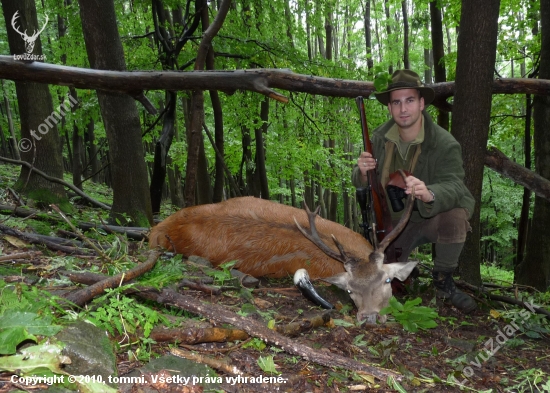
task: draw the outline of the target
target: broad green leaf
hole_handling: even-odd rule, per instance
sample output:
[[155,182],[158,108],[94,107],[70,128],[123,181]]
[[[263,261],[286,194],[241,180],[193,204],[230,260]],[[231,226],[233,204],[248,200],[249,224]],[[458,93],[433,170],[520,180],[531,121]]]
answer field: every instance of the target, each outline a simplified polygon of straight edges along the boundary
[[49,315],[42,316],[35,313],[12,310],[7,310],[0,319],[0,354],[11,354],[15,353],[16,348],[23,340],[30,339],[36,341],[35,335],[52,336],[61,330],[62,326],[52,325],[52,319]]
[[0,370],[12,372],[17,372],[23,375],[31,375],[33,371],[42,368],[46,368],[55,373],[65,373],[62,369],[63,364],[69,364],[71,359],[61,354],[63,348],[57,344],[41,344],[22,349],[19,354],[10,356],[0,357]]
[[279,374],[281,373],[276,370],[276,366],[271,355],[266,357],[259,357],[257,361],[258,364],[261,369],[265,372],[271,373],[274,374]]

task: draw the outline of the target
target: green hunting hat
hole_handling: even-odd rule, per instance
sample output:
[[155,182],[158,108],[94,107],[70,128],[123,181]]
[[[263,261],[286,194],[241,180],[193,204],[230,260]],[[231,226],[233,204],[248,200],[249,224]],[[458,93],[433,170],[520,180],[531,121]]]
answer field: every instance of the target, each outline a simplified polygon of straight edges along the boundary
[[390,92],[395,90],[406,89],[415,89],[419,90],[421,95],[424,99],[425,106],[428,106],[433,100],[435,96],[434,90],[423,85],[417,73],[406,69],[404,70],[396,70],[392,75],[392,83],[389,84],[386,91],[375,93],[376,99],[384,105],[388,105],[390,98]]

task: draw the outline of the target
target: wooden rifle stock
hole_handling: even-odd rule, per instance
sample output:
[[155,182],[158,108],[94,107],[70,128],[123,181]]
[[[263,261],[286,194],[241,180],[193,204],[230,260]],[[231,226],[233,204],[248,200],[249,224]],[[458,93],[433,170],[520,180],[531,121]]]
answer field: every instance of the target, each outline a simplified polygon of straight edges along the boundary
[[[386,198],[386,194],[382,184],[378,181],[377,168],[367,171],[368,184],[369,183],[367,192],[370,205],[367,210],[370,214],[368,220],[369,228],[365,228],[365,231],[370,231],[374,227],[375,234],[371,237],[369,233],[370,242],[375,246],[374,242],[379,242],[383,240],[386,235],[390,233],[393,228],[391,217]],[[373,150],[369,135],[363,97],[360,96],[355,99],[360,113],[364,150],[374,156]],[[390,245],[386,250],[387,262],[396,262],[395,248]]]

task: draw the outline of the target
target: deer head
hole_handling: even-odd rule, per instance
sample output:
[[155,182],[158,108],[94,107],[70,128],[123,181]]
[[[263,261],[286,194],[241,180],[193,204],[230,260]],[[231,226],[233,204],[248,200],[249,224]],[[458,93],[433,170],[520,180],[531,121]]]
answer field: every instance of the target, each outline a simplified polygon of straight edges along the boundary
[[330,257],[344,264],[345,272],[322,280],[335,285],[349,293],[358,310],[357,319],[361,321],[366,319],[368,323],[375,323],[377,319],[383,324],[387,317],[379,315],[380,310],[387,306],[392,295],[391,282],[394,277],[404,282],[417,264],[416,262],[401,262],[384,264],[384,252],[387,247],[400,233],[406,225],[411,214],[414,201],[414,191],[408,196],[406,208],[399,222],[392,231],[388,234],[374,251],[367,258],[348,254],[333,235],[333,240],[340,253],[336,252],[321,240],[315,226],[315,218],[318,214],[319,208],[312,212],[305,206],[309,221],[310,233],[303,229],[295,219],[295,223],[304,236]]
[[17,18],[19,18],[18,11],[12,16],[11,24],[14,30],[21,35],[25,43],[26,52],[30,54],[32,53],[35,45],[35,42],[38,37],[45,28],[48,22],[48,17],[46,14],[46,19],[44,24],[41,30],[37,32],[36,29],[32,36],[27,36],[26,31],[22,32],[17,28],[16,23]]

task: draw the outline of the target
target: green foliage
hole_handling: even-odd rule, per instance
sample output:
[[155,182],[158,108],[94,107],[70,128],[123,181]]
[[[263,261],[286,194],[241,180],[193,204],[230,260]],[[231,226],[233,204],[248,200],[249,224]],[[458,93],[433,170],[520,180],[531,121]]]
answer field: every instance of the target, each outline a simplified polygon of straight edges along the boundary
[[517,374],[516,374],[513,379],[519,383],[509,387],[510,391],[525,392],[530,392],[534,391],[543,392],[550,392],[550,378],[549,374],[541,369],[532,368],[534,369],[521,370],[517,370]]
[[509,283],[509,284],[513,283],[513,272],[508,270],[501,269],[496,266],[485,264],[480,267],[481,274],[482,280],[497,283]]
[[392,79],[390,74],[380,66],[376,66],[375,69],[375,76],[374,85],[375,87],[377,92],[379,92],[387,90],[388,85],[392,82]]
[[119,335],[126,336],[136,334],[139,328],[143,333],[143,337],[147,338],[155,325],[159,323],[168,324],[168,320],[154,310],[137,302],[132,298],[124,296],[119,292],[129,287],[122,287],[112,290],[107,289],[106,294],[94,300],[94,304],[101,305],[93,311],[83,311],[82,317],[86,318],[92,322],[97,326],[107,330],[112,336]]
[[390,299],[389,305],[380,311],[380,315],[391,314],[398,322],[402,324],[403,328],[407,331],[414,333],[420,329],[425,330],[437,327],[435,320],[438,316],[437,312],[432,308],[423,306],[418,306],[422,300],[420,297],[413,300],[408,300],[402,305],[393,295]]
[[161,260],[155,264],[154,268],[140,277],[139,280],[140,284],[157,288],[161,288],[177,282],[182,279],[187,270],[184,264],[182,264],[182,255],[176,255],[167,260]]
[[243,344],[242,348],[252,348],[260,352],[264,350],[266,346],[265,342],[258,338],[252,338],[251,340],[244,344]]
[[277,375],[282,374],[276,370],[276,364],[275,364],[272,356],[262,357],[260,356],[257,361],[257,363],[262,370],[263,371],[268,373]]
[[363,340],[364,334],[360,334],[356,336],[353,341],[353,344],[359,346],[363,346],[367,345],[367,342]]
[[13,309],[9,309],[2,314],[0,321],[0,354],[12,354],[16,352],[16,347],[24,341],[28,340],[37,341],[36,335],[47,336],[52,336],[60,331],[62,326],[53,325],[53,318],[48,315],[41,315],[31,312],[18,311]]
[[218,285],[223,286],[225,282],[232,279],[231,270],[238,261],[229,261],[218,266],[222,270],[215,269],[211,269],[205,272],[208,275],[214,279],[214,285]]

